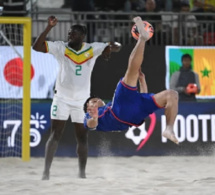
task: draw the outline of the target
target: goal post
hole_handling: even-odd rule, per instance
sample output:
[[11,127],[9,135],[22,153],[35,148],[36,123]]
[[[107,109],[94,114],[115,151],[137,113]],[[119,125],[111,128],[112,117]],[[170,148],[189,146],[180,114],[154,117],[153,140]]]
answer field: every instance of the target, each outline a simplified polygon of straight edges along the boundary
[[22,110],[22,151],[21,155],[23,161],[29,161],[30,159],[30,110],[31,106],[30,91],[30,86],[31,78],[30,80],[31,70],[31,22],[31,18],[27,17],[0,17],[0,24],[22,24],[23,26],[23,89]]

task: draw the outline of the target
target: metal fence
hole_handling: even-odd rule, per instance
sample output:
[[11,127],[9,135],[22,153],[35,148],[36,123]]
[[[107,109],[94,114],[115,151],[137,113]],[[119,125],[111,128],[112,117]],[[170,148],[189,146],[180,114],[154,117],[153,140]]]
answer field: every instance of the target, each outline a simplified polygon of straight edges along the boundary
[[45,28],[47,24],[47,18],[51,15],[55,15],[58,19],[58,23],[51,31],[48,35],[48,40],[58,40],[67,41],[68,31],[71,25],[79,23],[86,24],[88,31],[86,42],[93,42],[97,41],[102,42],[117,41],[125,45],[133,42],[134,40],[131,36],[131,29],[133,24],[132,19],[133,17],[138,15],[152,24],[155,31],[153,38],[147,43],[150,45],[215,45],[215,13],[182,13],[164,12],[154,13],[128,12],[130,13],[122,12],[71,12],[70,8],[66,9],[46,9],[42,11],[31,12],[30,15],[32,18],[33,23],[32,28],[32,36],[34,40]]
[[121,12],[77,12],[65,11],[47,10],[43,12],[32,12],[31,14],[33,21],[33,37],[37,37],[45,28],[47,24],[47,19],[49,15],[55,15],[59,21],[57,25],[50,33],[48,38],[51,40],[61,40],[66,41],[68,31],[71,25],[79,23],[87,25],[88,31],[87,42],[102,41],[102,42],[113,41],[117,41],[123,44],[130,44],[133,40],[130,32],[133,24],[132,19],[133,17],[138,15],[149,22],[154,26],[155,32],[153,38],[149,42],[150,45],[215,45],[215,13],[177,13],[171,13],[165,12],[145,14],[147,13],[133,12],[129,13]]

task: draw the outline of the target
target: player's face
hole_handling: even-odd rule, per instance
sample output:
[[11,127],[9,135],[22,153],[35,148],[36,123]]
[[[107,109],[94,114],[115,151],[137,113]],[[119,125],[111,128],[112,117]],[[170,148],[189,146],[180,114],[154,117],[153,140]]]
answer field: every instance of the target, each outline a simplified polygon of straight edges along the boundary
[[145,7],[147,11],[153,11],[156,7],[156,5],[155,0],[147,0],[145,4]]
[[189,68],[191,66],[191,62],[190,58],[184,58],[182,62],[184,68]]
[[85,35],[84,35],[77,30],[75,29],[70,29],[68,33],[68,42],[78,43],[82,43],[85,37]]
[[93,105],[97,104],[99,108],[100,107],[101,107],[105,105],[104,101],[103,101],[99,98],[92,98],[89,102],[89,104],[93,104]]

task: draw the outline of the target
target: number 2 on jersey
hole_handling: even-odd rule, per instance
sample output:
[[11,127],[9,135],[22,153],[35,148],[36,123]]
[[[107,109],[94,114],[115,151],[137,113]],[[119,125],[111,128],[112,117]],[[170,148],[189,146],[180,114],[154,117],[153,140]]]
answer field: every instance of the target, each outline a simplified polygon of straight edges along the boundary
[[82,66],[80,65],[76,65],[76,70],[75,74],[78,76],[82,75],[81,74]]
[[56,118],[57,114],[57,105],[54,105],[52,111],[52,116],[55,116]]

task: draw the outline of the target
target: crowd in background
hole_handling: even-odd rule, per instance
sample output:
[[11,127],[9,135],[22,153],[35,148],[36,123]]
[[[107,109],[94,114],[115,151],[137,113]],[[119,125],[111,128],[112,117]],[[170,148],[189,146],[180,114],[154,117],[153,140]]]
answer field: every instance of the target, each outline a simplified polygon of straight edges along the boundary
[[[215,0],[116,0],[77,0],[64,0],[64,5],[60,8],[70,8],[74,11],[123,11],[128,12],[132,11],[143,12],[151,12],[168,11],[177,12],[181,11],[181,4],[189,5],[190,8],[189,11],[194,12],[215,12]],[[4,9],[4,11],[15,11],[20,12],[20,15],[25,15],[24,11],[29,8],[29,4],[37,4],[37,0],[0,0],[0,4]]]
[[[86,19],[115,19],[113,20],[121,19],[130,21],[129,13],[137,12],[141,15],[143,20],[149,21],[155,29],[155,36],[151,43],[157,45],[163,44],[190,45],[211,45],[215,44],[215,26],[213,21],[215,21],[215,15],[210,13],[215,13],[215,0],[116,0],[66,0],[62,1],[63,5],[58,9],[68,9],[77,12],[85,13],[88,12],[95,12],[99,13],[102,11],[109,13],[128,13],[128,15],[114,15],[114,16],[98,14],[92,15],[87,15]],[[33,2],[38,4],[39,0],[0,0],[0,6],[2,6],[4,11],[2,15],[5,16],[24,16],[29,14],[29,1],[31,4],[31,8],[36,6],[32,6]],[[209,15],[199,15],[195,13],[206,13]],[[46,1],[47,6],[54,1]],[[165,13],[178,13],[174,15],[168,15]],[[95,28],[95,24],[92,24],[93,28]],[[92,41],[92,38],[87,38],[91,41]],[[182,13],[186,15],[178,15]],[[204,22],[209,21],[211,22]]]
[[134,11],[142,12],[149,11],[153,12],[162,11],[171,11],[176,12],[180,11],[180,8],[181,4],[186,4],[190,6],[190,11],[197,12],[214,12],[215,10],[215,1],[211,0],[116,0],[118,1],[112,0],[78,0],[80,1],[72,0],[65,0],[65,3],[63,7],[70,7],[75,11],[127,11],[125,12]]

